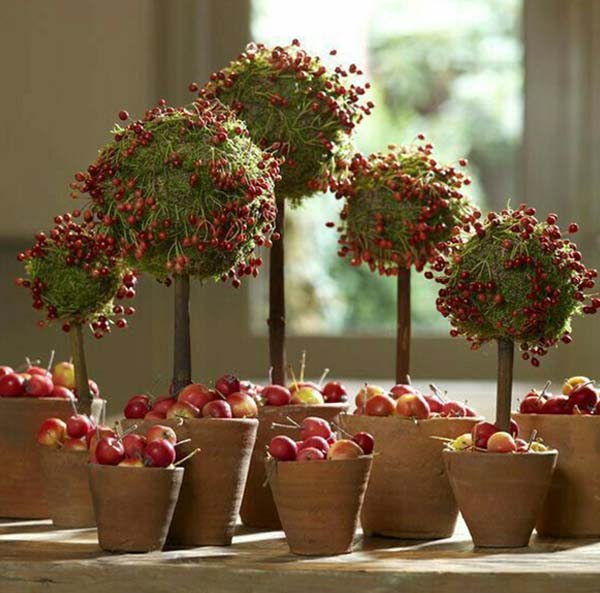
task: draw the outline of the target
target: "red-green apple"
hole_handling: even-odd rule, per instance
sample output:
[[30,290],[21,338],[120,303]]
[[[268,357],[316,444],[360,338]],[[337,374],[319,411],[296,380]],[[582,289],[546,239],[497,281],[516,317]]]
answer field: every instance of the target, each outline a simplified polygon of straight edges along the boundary
[[66,423],[58,418],[47,418],[42,424],[39,430],[37,438],[38,442],[43,445],[56,447],[60,445],[65,438],[66,430]]
[[346,439],[340,439],[331,445],[327,454],[327,458],[331,460],[344,459],[353,459],[361,456],[364,454],[362,448],[357,443],[352,440]]

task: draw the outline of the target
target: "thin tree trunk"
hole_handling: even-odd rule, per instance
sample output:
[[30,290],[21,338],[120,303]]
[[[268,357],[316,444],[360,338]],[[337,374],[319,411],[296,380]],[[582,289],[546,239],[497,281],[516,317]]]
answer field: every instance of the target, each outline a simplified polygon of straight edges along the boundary
[[411,288],[410,283],[411,279],[410,275],[411,273],[410,269],[399,269],[397,280],[397,328],[396,351],[396,383],[405,384],[409,382],[410,366],[411,321]]
[[174,344],[173,375],[171,391],[173,395],[177,395],[183,388],[191,383],[191,356],[190,323],[189,303],[190,281],[188,274],[177,274],[174,278]]
[[496,412],[496,425],[500,430],[509,432],[510,425],[512,392],[514,351],[514,343],[512,340],[500,339],[497,342],[498,349],[497,370],[497,389]]
[[79,411],[86,414],[90,414],[92,406],[92,395],[89,386],[89,380],[84,347],[82,325],[79,323],[72,323],[70,333],[69,331],[71,354],[75,370],[75,379],[77,394],[79,401]]
[[269,317],[268,321],[269,333],[270,365],[272,369],[272,383],[280,385],[286,385],[285,320],[285,287],[284,264],[284,234],[285,202],[281,198],[277,203],[278,211],[276,221],[276,230],[280,235],[279,241],[274,241],[270,253],[269,286]]

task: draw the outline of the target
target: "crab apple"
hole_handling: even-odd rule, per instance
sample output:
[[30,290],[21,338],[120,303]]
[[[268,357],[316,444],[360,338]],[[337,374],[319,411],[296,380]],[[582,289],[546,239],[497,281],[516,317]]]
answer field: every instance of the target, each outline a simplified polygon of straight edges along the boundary
[[437,395],[433,394],[427,394],[423,396],[425,400],[428,404],[432,413],[436,413],[441,414],[443,411],[444,402]]
[[0,366],[0,377],[2,377],[6,375],[14,373],[14,371],[11,367],[4,365],[2,366]]
[[355,441],[347,439],[340,439],[331,445],[327,455],[327,458],[331,460],[344,459],[353,459],[364,455],[363,450]]
[[150,410],[144,417],[145,420],[161,420],[166,419],[166,414],[161,412],[158,412],[154,410]]
[[407,384],[402,384],[400,383],[395,385],[390,389],[390,393],[393,398],[396,399],[401,396],[405,394],[418,394],[419,390],[409,383]]
[[157,439],[147,444],[144,451],[144,459],[146,464],[153,467],[167,467],[174,463],[176,456],[176,452],[175,447],[172,443],[165,439]]
[[65,399],[75,399],[75,395],[70,389],[60,385],[54,385],[52,392],[50,397]]
[[265,401],[265,405],[276,406],[290,405],[292,397],[290,391],[286,387],[278,385],[269,385],[264,387],[261,394]]
[[357,432],[351,439],[360,446],[362,450],[365,455],[369,455],[373,452],[374,448],[374,440],[373,436],[369,433],[365,432]]
[[32,376],[38,375],[39,376],[47,376],[51,377],[51,373],[46,369],[38,366],[29,366],[26,370],[27,373]]
[[317,391],[317,392],[321,393],[320,386],[313,382],[307,381],[294,381],[288,388],[293,397],[293,395],[295,392],[307,387]]
[[344,385],[336,381],[330,381],[324,385],[321,391],[324,398],[327,403],[336,403],[343,402],[347,401],[347,391]]
[[517,448],[516,451],[519,452],[525,452],[528,450],[528,446],[529,446],[527,441],[521,438],[517,438],[516,437],[515,442]]
[[422,395],[413,393],[408,393],[399,397],[396,401],[394,412],[397,416],[419,419],[426,419],[430,417],[430,409],[428,403]]
[[268,449],[271,456],[280,461],[294,461],[297,456],[297,445],[295,441],[289,437],[280,434],[272,439],[269,444]]
[[379,386],[375,385],[370,385],[366,384],[363,388],[362,387],[355,398],[355,404],[358,409],[362,410],[367,400],[375,395],[382,394],[386,393],[384,389]]
[[88,381],[89,390],[93,398],[99,398],[100,396],[100,390],[97,383],[94,380],[90,379]]
[[483,421],[476,424],[472,429],[472,439],[474,446],[481,449],[485,449],[487,447],[487,443],[490,437],[497,432],[498,432],[498,428],[493,424],[489,422]]
[[516,451],[517,447],[516,443],[512,435],[506,432],[498,431],[490,436],[487,442],[487,450],[492,452],[507,453]]
[[465,404],[464,406],[465,408],[465,416],[468,417],[477,417],[478,415],[477,411],[473,408]]
[[442,409],[441,415],[447,417],[466,417],[467,413],[465,405],[460,402],[451,400],[444,403]]
[[120,462],[119,462],[118,466],[125,467],[145,467],[144,462],[141,458],[134,458],[126,457]]
[[70,437],[66,438],[62,445],[62,450],[81,451],[87,451],[87,446],[85,438],[74,438]]
[[208,402],[203,408],[202,411],[202,417],[213,418],[217,418],[228,419],[233,417],[232,409],[230,405],[227,401],[220,399]]
[[377,394],[367,400],[364,409],[364,414],[371,416],[388,416],[393,414],[396,403],[393,398],[385,394]]
[[86,441],[88,445],[88,448],[92,449],[92,441],[96,441],[105,436],[110,436],[115,437],[117,436],[114,430],[110,427],[100,425],[102,426],[95,427],[86,434]]
[[132,458],[137,457],[141,459],[143,456],[147,441],[145,436],[134,433],[129,433],[123,437],[122,441],[126,457]]
[[44,375],[33,375],[25,384],[24,395],[30,397],[49,397],[52,393],[54,386],[50,376]]
[[217,392],[226,397],[234,393],[239,392],[240,388],[240,383],[239,379],[235,376],[231,374],[226,374],[221,377],[215,382],[215,388]]
[[157,424],[149,428],[146,433],[146,439],[148,444],[156,440],[163,439],[167,440],[174,445],[177,441],[177,436],[173,428],[169,426]]
[[68,418],[66,424],[66,428],[68,436],[76,439],[83,438],[87,435],[89,431],[95,427],[94,422],[87,415],[81,414],[77,414]]
[[249,394],[238,392],[228,396],[226,401],[231,407],[232,414],[234,418],[254,418],[258,416],[258,408],[254,399]]
[[150,411],[150,407],[149,402],[137,396],[135,396],[129,400],[126,405],[124,411],[125,418],[130,419],[140,419],[144,418],[146,414]]
[[548,398],[544,403],[540,411],[541,414],[570,414],[573,410],[569,404],[569,397],[564,395],[555,395]]
[[598,402],[598,393],[592,384],[581,384],[574,388],[569,395],[569,405],[572,407],[577,406],[581,410],[593,410]]
[[152,411],[159,413],[166,414],[170,407],[174,405],[177,400],[170,396],[163,396],[154,401],[152,407]]
[[312,436],[302,441],[298,445],[298,452],[306,448],[315,448],[320,450],[326,454],[330,447],[330,443],[324,438],[319,436]]
[[114,437],[106,436],[108,437],[102,437],[98,442],[95,449],[95,456],[98,463],[104,465],[117,465],[121,462],[125,455],[124,447],[121,441]]
[[200,410],[209,402],[217,398],[217,395],[206,386],[206,385],[198,383],[194,383],[187,386],[178,393],[177,400],[181,402],[185,402],[191,404]]
[[58,418],[48,418],[41,424],[37,437],[38,443],[48,446],[53,446],[55,447],[61,444],[65,437],[66,431],[66,423]]
[[535,391],[530,391],[520,403],[519,408],[519,412],[525,414],[537,414],[541,412],[543,406],[546,401],[547,397],[552,397],[551,393],[543,395],[539,394]]
[[76,389],[75,374],[75,369],[73,363],[69,362],[60,362],[53,367],[52,378],[54,384],[62,386],[72,390]]
[[0,377],[0,397],[19,397],[23,395],[26,381],[22,374],[10,373]]
[[577,387],[584,384],[592,382],[589,378],[584,376],[574,376],[565,380],[565,381],[562,387],[562,395],[569,395]]
[[166,419],[185,418],[196,418],[200,417],[201,413],[199,409],[195,406],[187,402],[181,402],[177,401],[170,407],[166,413]]
[[291,392],[292,396],[291,403],[298,405],[310,405],[323,404],[325,400],[319,390],[309,386],[305,386]]
[[303,440],[305,440],[312,436],[319,436],[327,440],[333,433],[330,425],[328,421],[319,417],[306,417],[301,422],[301,436]]
[[305,447],[298,451],[296,461],[301,462],[314,461],[319,460],[323,460],[326,458],[326,454],[323,450],[313,447]]

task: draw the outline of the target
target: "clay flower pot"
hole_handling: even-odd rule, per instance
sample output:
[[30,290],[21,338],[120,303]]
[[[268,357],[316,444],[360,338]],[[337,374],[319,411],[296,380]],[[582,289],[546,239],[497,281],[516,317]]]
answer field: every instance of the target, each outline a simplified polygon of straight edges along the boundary
[[65,420],[73,414],[72,407],[68,400],[59,398],[0,398],[0,463],[3,473],[0,483],[0,517],[23,518],[49,518],[48,506],[43,496],[44,482],[40,465],[39,446],[36,438],[42,422],[49,417],[57,417]]
[[347,409],[347,403],[330,404],[275,406],[264,406],[259,409],[259,425],[255,448],[252,457],[241,509],[241,519],[244,524],[252,528],[277,530],[282,529],[269,484],[265,485],[266,477],[264,460],[267,446],[273,437],[284,434],[296,440],[300,439],[300,431],[296,429],[288,429],[279,427],[271,428],[272,423],[290,424],[288,417],[299,423],[305,418],[311,416],[318,416],[330,421],[334,420],[340,413]]
[[450,537],[454,531],[458,515],[458,508],[445,472],[442,456],[444,442],[430,438],[434,436],[453,438],[470,431],[481,418],[436,418],[416,422],[396,416],[384,417],[373,417],[362,415],[344,415],[340,417],[340,425],[351,435],[364,430],[374,436],[376,453],[361,515],[362,528],[366,535],[378,535],[407,539],[434,539]]
[[137,468],[89,464],[89,477],[98,531],[98,538],[101,549],[113,552],[147,552],[161,550],[164,546],[181,486],[184,472],[183,468]]
[[291,551],[299,555],[319,556],[345,554],[351,551],[353,541],[372,463],[372,456],[363,456],[355,459],[302,462],[278,462],[270,458],[264,462],[279,516]]
[[224,419],[200,418],[184,420],[123,421],[123,426],[138,424],[138,432],[145,434],[150,426],[160,424],[173,426],[179,440],[191,438],[191,442],[178,446],[180,458],[197,448],[202,450],[182,465],[186,470],[168,538],[170,544],[185,546],[230,545],[239,513],[252,452],[258,427],[257,419]]
[[523,438],[528,438],[535,428],[538,432],[538,436],[560,452],[548,494],[536,525],[537,532],[543,536],[576,538],[581,537],[600,537],[600,469],[597,462],[600,452],[600,419],[596,416],[521,414],[512,415],[519,425]]
[[77,528],[92,527],[96,525],[88,475],[88,451],[64,451],[50,447],[38,445],[43,483],[43,493],[48,507],[49,515],[55,526],[63,528]]
[[443,456],[451,486],[474,543],[477,547],[524,547],[528,545],[531,534],[549,488],[558,455],[557,451],[523,454],[444,451]]

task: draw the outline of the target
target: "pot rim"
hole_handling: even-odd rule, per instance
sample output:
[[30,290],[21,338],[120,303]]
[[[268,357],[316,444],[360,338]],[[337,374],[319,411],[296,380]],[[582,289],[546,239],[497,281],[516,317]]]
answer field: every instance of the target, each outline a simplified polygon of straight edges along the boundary
[[560,422],[567,422],[566,418],[572,420],[595,421],[600,421],[600,415],[584,414],[538,414],[536,413],[526,414],[518,412],[511,412],[511,417],[521,417],[548,418],[555,419]]
[[105,465],[97,463],[89,463],[88,466],[91,471],[108,471],[113,470],[130,472],[139,471],[151,471],[154,473],[162,473],[171,472],[184,473],[184,467],[136,467],[132,467],[113,465]]
[[349,417],[370,418],[388,421],[391,419],[396,419],[393,421],[409,421],[414,424],[447,421],[466,421],[464,420],[480,422],[485,420],[485,416],[444,417],[438,416],[425,419],[415,419],[408,417],[400,416],[393,414],[386,416],[372,416],[361,414],[346,413],[345,416]]
[[55,447],[44,445],[38,443],[40,449],[38,450],[47,452],[51,454],[55,454],[68,455],[68,454],[75,455],[89,455],[89,449],[83,450],[66,450],[62,447]]
[[346,409],[350,406],[349,402],[332,402],[326,403],[312,404],[289,404],[278,406],[263,404],[258,407],[259,411],[264,410],[294,410],[317,409],[332,409],[337,407],[342,409]]
[[306,461],[307,462],[295,460],[291,461],[281,461],[271,456],[265,456],[265,460],[271,463],[282,463],[288,465],[295,465],[300,464],[304,465],[308,464],[317,463],[321,464],[326,463],[354,462],[360,460],[369,459],[373,459],[374,455],[371,454],[367,455],[362,455],[355,458],[345,459],[321,459]]
[[508,453],[489,451],[476,451],[462,450],[464,451],[448,450],[446,449],[441,452],[445,455],[467,455],[490,458],[492,457],[505,459],[506,458],[516,458],[536,456],[544,457],[547,456],[557,456],[560,452],[556,449],[551,449],[546,451],[519,453],[514,452]]
[[[20,396],[14,397],[2,396],[0,399],[0,406],[4,402],[45,402],[49,401],[54,403],[63,401],[70,404],[71,401],[77,403],[81,401],[77,398],[71,400],[71,398],[53,397],[50,396],[46,397],[38,397]],[[100,397],[94,398],[92,399],[96,400],[104,400]]]

